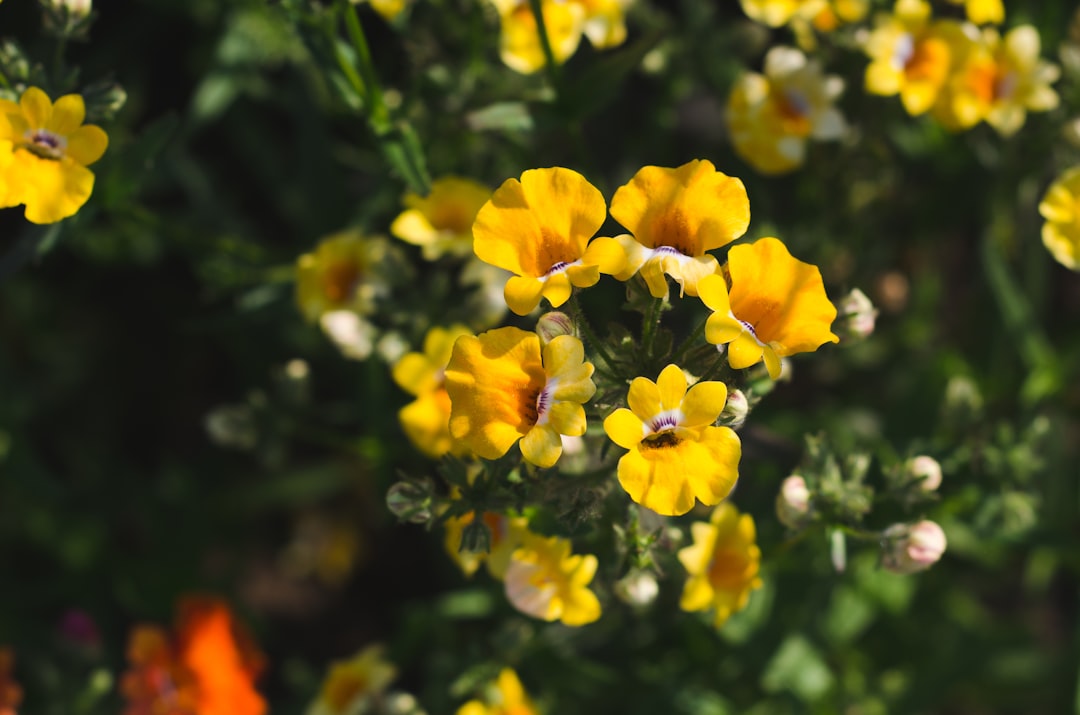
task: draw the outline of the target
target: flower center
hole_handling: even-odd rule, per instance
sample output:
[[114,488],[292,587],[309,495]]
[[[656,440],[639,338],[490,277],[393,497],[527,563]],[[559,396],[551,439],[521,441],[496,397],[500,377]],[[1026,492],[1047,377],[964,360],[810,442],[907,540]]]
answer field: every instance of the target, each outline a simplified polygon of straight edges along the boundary
[[1002,100],[1006,100],[1011,98],[1015,92],[1018,84],[1019,83],[1017,73],[1012,71],[1006,71],[999,74],[993,88],[993,95],[995,99]]
[[657,251],[690,256],[696,255],[694,248],[695,241],[691,233],[688,219],[680,209],[671,209],[658,216],[653,222],[652,227],[653,248]]
[[731,591],[739,589],[744,586],[746,579],[746,572],[749,565],[749,560],[744,552],[728,548],[720,548],[715,553],[709,565],[708,573],[710,582],[716,589]]
[[67,144],[67,138],[44,129],[27,130],[24,136],[26,148],[38,156],[50,159],[61,159],[64,155]]
[[898,38],[895,45],[892,58],[892,64],[897,69],[903,69],[911,59],[914,54],[915,46],[914,39],[911,34],[905,33]]
[[327,299],[336,305],[347,301],[355,290],[356,284],[360,277],[359,267],[353,262],[338,262],[332,264],[326,269],[324,277],[324,293]]
[[536,419],[534,423],[540,425],[546,424],[549,411],[553,403],[553,394],[557,385],[557,379],[549,379],[544,387],[539,392],[536,399]]
[[568,263],[570,262],[560,261],[552,265],[544,275],[546,277],[547,277],[560,272],[564,270],[572,264]]
[[682,416],[681,411],[676,409],[662,412],[657,415],[650,420],[649,425],[650,431],[654,434],[673,429],[679,425]]

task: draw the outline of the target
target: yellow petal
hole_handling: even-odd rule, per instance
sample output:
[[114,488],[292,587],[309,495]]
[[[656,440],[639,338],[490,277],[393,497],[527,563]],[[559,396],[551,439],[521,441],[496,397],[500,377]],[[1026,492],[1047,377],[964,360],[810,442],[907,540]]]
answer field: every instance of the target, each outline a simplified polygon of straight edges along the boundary
[[19,102],[23,114],[32,129],[44,128],[52,113],[52,103],[46,93],[37,87],[29,87],[21,96]]
[[421,353],[413,352],[405,355],[395,364],[392,370],[392,377],[398,386],[413,395],[429,392],[439,387],[439,380],[427,357]]
[[646,441],[631,450],[619,460],[617,472],[619,481],[632,500],[662,515],[674,516],[684,514],[694,506],[694,496],[686,477],[687,471],[696,467],[693,457],[705,451],[692,442],[682,441],[678,445],[666,447],[653,447]]
[[726,427],[707,427],[702,433],[698,444],[709,452],[709,459],[704,461],[696,470],[689,473],[688,477],[693,493],[703,504],[714,505],[726,498],[738,479],[738,467],[741,456],[741,443],[735,432]]
[[547,298],[552,307],[558,307],[565,303],[569,298],[572,292],[571,280],[565,271],[553,275],[543,284],[542,293],[543,297]]
[[661,256],[654,256],[647,259],[640,268],[640,272],[648,287],[651,295],[655,298],[660,299],[665,299],[668,295],[668,287],[666,275],[663,262]]
[[713,274],[700,279],[697,285],[698,295],[704,304],[713,311],[726,315],[730,310],[730,305],[726,283],[721,275]]
[[69,94],[60,97],[53,106],[51,115],[44,125],[45,129],[63,136],[68,136],[81,126],[85,118],[85,106],[82,96],[75,94]]
[[[551,426],[544,426],[536,425],[522,439],[520,445],[522,455],[526,461],[542,468],[549,468],[555,465],[562,452],[562,443],[558,432]],[[577,409],[581,409],[580,405],[576,405]],[[582,409],[582,419],[584,414]]]
[[660,391],[655,383],[643,377],[637,377],[631,383],[628,393],[627,402],[629,407],[636,416],[644,421],[650,420],[662,411]]
[[568,267],[565,274],[569,281],[574,286],[583,288],[593,286],[599,281],[600,273],[599,266],[594,264],[579,264]]
[[736,339],[728,344],[728,360],[731,367],[735,369],[743,369],[751,366],[762,360],[762,347],[751,335],[743,333]]
[[626,449],[634,449],[643,438],[646,432],[643,422],[632,412],[625,408],[620,408],[607,417],[604,421],[603,426],[606,434],[617,445]]
[[586,417],[583,406],[579,403],[567,401],[560,401],[551,406],[548,418],[548,423],[553,430],[562,435],[573,436],[580,436],[584,434],[587,426]]
[[676,168],[649,166],[641,168],[628,183],[617,190],[612,202],[611,215],[645,247],[669,246],[688,256],[699,256],[710,250],[723,246],[742,235],[748,227],[750,216],[747,194],[741,181],[717,171],[710,161],[695,160]]
[[598,237],[589,243],[582,258],[582,263],[588,265],[597,265],[600,273],[609,274],[617,274],[626,269],[627,255],[622,243],[614,238],[604,237]]
[[695,427],[712,424],[718,418],[726,403],[727,397],[727,387],[723,382],[711,381],[697,383],[689,388],[682,402],[683,424],[689,427]]
[[17,177],[22,186],[19,192],[20,202],[25,204],[25,216],[28,221],[39,224],[54,223],[75,214],[91,195],[94,184],[94,175],[87,168],[68,160],[49,160],[38,157],[25,150],[17,150],[14,155],[14,160],[8,171],[8,176]]
[[65,154],[78,163],[86,167],[101,158],[108,146],[108,136],[101,128],[94,125],[85,125],[77,128],[73,133],[68,135],[68,142]]
[[449,433],[449,422],[451,407],[449,398],[445,390],[425,393],[399,411],[399,420],[406,435],[415,446],[428,456],[437,459],[450,452],[455,451],[455,442]]
[[545,283],[535,278],[518,276],[511,276],[504,287],[504,298],[511,311],[518,315],[526,315],[537,307],[545,287]]
[[659,392],[661,404],[661,410],[672,410],[680,408],[687,389],[687,380],[682,370],[676,365],[672,364],[665,367],[661,372],[657,380],[657,387]]

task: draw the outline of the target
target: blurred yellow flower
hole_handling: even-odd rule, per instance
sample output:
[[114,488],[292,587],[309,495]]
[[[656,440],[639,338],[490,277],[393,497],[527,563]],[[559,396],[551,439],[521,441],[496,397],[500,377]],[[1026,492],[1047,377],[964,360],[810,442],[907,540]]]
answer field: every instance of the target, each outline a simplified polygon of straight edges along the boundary
[[352,715],[367,711],[370,701],[384,691],[396,675],[396,668],[384,659],[382,645],[370,645],[350,659],[332,664],[323,683],[318,696],[307,711],[307,715]]
[[491,190],[475,181],[451,176],[438,179],[433,182],[428,196],[422,197],[414,193],[407,194],[404,199],[406,210],[393,221],[390,230],[393,235],[409,243],[422,247],[423,257],[428,260],[436,260],[444,255],[463,257],[472,253],[472,226],[478,211],[491,196]]
[[297,302],[304,316],[310,321],[316,321],[326,313],[343,310],[367,315],[373,311],[375,297],[386,289],[376,269],[386,253],[383,239],[363,236],[357,229],[350,229],[321,240],[314,252],[300,256],[297,263]]
[[538,711],[526,693],[516,673],[511,668],[504,668],[500,673],[494,686],[487,694],[485,701],[477,700],[472,700],[462,705],[457,711],[456,715],[537,715]]
[[445,370],[458,337],[472,334],[464,325],[453,325],[447,328],[434,327],[429,330],[424,340],[423,352],[411,352],[403,355],[393,367],[392,374],[394,381],[404,390],[418,398],[399,410],[399,419],[406,434],[412,443],[428,456],[437,459],[448,453],[459,455],[467,454],[467,448],[452,438],[449,429],[451,409],[450,399],[445,387]]
[[[498,12],[501,26],[500,43],[500,56],[504,63],[513,70],[525,74],[531,74],[545,66],[545,58],[539,38],[539,30],[528,0],[491,0]],[[560,0],[541,0],[541,7],[545,27],[555,61],[561,64],[574,54],[580,43],[585,23],[585,8],[577,2],[564,2]]]
[[952,59],[951,42],[963,31],[958,22],[946,21],[930,22],[931,6],[922,0],[897,0],[892,15],[880,14],[864,48],[871,61],[866,71],[865,84],[867,91],[873,94],[888,96],[899,94],[906,111],[913,116],[924,113],[932,107],[949,75]]
[[562,452],[561,435],[579,436],[585,433],[586,419],[583,404],[595,394],[592,364],[584,361],[584,349],[580,340],[571,336],[559,336],[542,347],[537,334],[512,327],[485,331],[478,336],[461,336],[456,342],[445,374],[446,386],[452,405],[450,430],[454,438],[464,441],[473,452],[486,459],[498,459],[520,439],[522,456],[530,463],[543,468],[554,466]]
[[466,576],[472,576],[483,561],[492,577],[503,580],[512,554],[519,546],[523,537],[528,531],[526,518],[491,512],[484,512],[480,520],[490,529],[491,538],[489,550],[486,554],[461,551],[462,539],[464,528],[475,520],[475,512],[471,512],[460,517],[452,517],[445,521],[445,549]]
[[837,76],[823,74],[820,64],[815,60],[808,61],[801,51],[788,47],[774,47],[765,57],[764,74],[746,73],[736,83],[728,100],[727,119],[732,141],[737,154],[761,173],[776,174],[792,170],[804,164],[807,139],[828,140],[840,138],[847,129],[845,121],[833,104],[843,89],[843,81]]
[[643,377],[635,378],[631,383],[627,399],[630,409],[620,408],[605,419],[604,430],[612,441],[629,451],[620,459],[617,470],[619,482],[634,501],[662,515],[681,515],[693,508],[696,498],[706,505],[714,505],[726,497],[737,480],[741,446],[739,438],[730,428],[713,426],[726,404],[727,388],[723,382],[700,382],[687,389],[686,377],[677,365],[668,365],[660,374],[656,383]]
[[701,299],[713,312],[706,324],[706,339],[713,344],[728,344],[728,362],[735,369],[750,367],[763,359],[772,379],[777,379],[781,371],[780,358],[802,352],[812,352],[826,342],[838,342],[839,338],[829,330],[837,312],[834,304],[827,299],[819,268],[793,258],[783,243],[775,238],[763,238],[753,243],[736,246],[729,251],[727,267],[731,282],[730,289],[722,276],[708,276],[699,286]]
[[1000,24],[1004,22],[1005,16],[1005,10],[1003,0],[947,0],[953,5],[964,5],[966,14],[969,21],[977,25],[992,24]]
[[1040,58],[1041,45],[1038,31],[1028,24],[1009,31],[1002,40],[995,28],[986,28],[978,39],[968,39],[956,52],[956,68],[934,110],[934,116],[951,129],[965,129],[985,120],[1005,137],[1015,134],[1025,122],[1027,111],[1047,111],[1058,107],[1059,95],[1049,86],[1059,77],[1059,67]]
[[39,224],[53,223],[74,215],[91,195],[95,180],[94,174],[86,167],[100,159],[108,146],[108,136],[99,126],[83,124],[85,117],[85,105],[81,95],[71,94],[62,96],[54,104],[40,88],[30,87],[22,94],[18,103],[0,99],[0,209],[25,204],[25,216],[28,221]]
[[696,522],[691,525],[693,544],[680,550],[677,556],[689,575],[679,603],[683,610],[693,612],[713,609],[713,623],[718,627],[722,626],[732,614],[744,608],[748,602],[751,591],[760,587],[763,583],[759,577],[760,548],[756,545],[756,533],[753,518],[748,514],[741,514],[731,503],[723,503],[715,509],[708,523]]
[[740,0],[743,10],[747,16],[756,21],[772,27],[779,27],[787,23],[796,17],[811,19],[824,9],[828,4],[826,0]]
[[1039,211],[1045,220],[1042,230],[1043,243],[1057,261],[1071,270],[1080,271],[1080,165],[1065,171],[1048,189],[1039,206]]
[[746,231],[750,218],[749,202],[743,183],[716,170],[708,160],[695,160],[676,168],[645,166],[615,192],[610,214],[633,235],[620,235],[614,239],[625,255],[625,266],[614,274],[617,279],[625,281],[640,271],[654,297],[662,298],[668,295],[667,274],[680,285],[680,294],[697,295],[697,282],[704,276],[716,272],[719,267],[716,258],[706,252],[727,245]]
[[[374,10],[388,22],[393,22],[404,9],[406,4],[406,0],[366,0]],[[365,0],[349,0],[355,4],[359,4]]]
[[505,574],[505,590],[510,603],[521,612],[546,621],[559,621],[568,626],[580,626],[597,620],[602,612],[597,596],[587,587],[594,577],[598,564],[594,555],[571,555],[571,541],[558,537],[545,537],[530,533],[523,536],[521,545],[513,553]]
[[585,16],[583,31],[594,48],[603,49],[618,46],[625,41],[627,34],[625,22],[625,10],[634,0],[570,0],[584,8]]
[[510,310],[522,316],[536,308],[542,295],[556,308],[570,297],[572,286],[587,287],[596,284],[601,273],[614,273],[621,268],[622,253],[612,238],[590,240],[606,219],[606,204],[600,192],[579,173],[565,168],[527,170],[517,179],[507,179],[480,210],[473,227],[474,251],[481,260],[515,274],[505,284],[504,295]]

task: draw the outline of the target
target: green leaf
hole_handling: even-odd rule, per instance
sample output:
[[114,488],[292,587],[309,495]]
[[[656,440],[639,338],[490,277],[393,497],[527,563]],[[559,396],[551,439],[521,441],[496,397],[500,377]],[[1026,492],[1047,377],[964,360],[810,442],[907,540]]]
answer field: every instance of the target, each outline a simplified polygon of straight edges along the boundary
[[763,689],[771,693],[789,691],[805,702],[813,702],[823,697],[833,686],[835,678],[820,654],[808,640],[800,635],[792,635],[786,639],[766,667],[761,683]]
[[657,46],[666,34],[663,30],[656,30],[634,43],[618,51],[607,54],[592,64],[588,69],[576,75],[564,74],[564,78],[574,78],[565,82],[560,93],[559,102],[566,118],[571,121],[584,119],[600,109],[614,98],[628,75],[640,65],[645,56]]

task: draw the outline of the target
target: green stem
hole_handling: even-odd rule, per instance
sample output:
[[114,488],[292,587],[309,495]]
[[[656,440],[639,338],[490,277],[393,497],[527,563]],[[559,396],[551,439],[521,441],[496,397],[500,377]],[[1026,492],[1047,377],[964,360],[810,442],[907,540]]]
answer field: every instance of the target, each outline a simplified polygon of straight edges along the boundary
[[671,363],[677,363],[692,346],[696,340],[704,334],[706,325],[709,317],[708,314],[700,321],[693,331],[683,342],[673,354],[671,358]]
[[614,361],[604,348],[597,337],[593,332],[578,302],[576,294],[571,294],[570,305],[573,313],[572,317],[576,326],[580,329],[587,341],[593,349],[603,360],[611,376],[615,377],[616,370]]
[[536,20],[537,31],[543,53],[545,57],[545,67],[552,85],[558,95],[560,83],[559,67],[554,55],[542,10],[542,0],[529,0],[530,7]]
[[14,91],[13,87],[10,82],[5,73],[0,69],[0,83],[6,90]]
[[646,313],[643,317],[642,336],[643,345],[647,356],[651,360],[653,356],[653,347],[656,331],[659,321],[659,309],[662,299],[657,298],[653,298]]
[[350,39],[357,54],[360,74],[367,86],[368,113],[369,121],[377,133],[382,133],[390,129],[389,114],[381,90],[372,60],[370,51],[359,16],[354,5],[347,0],[343,0],[346,28]]

